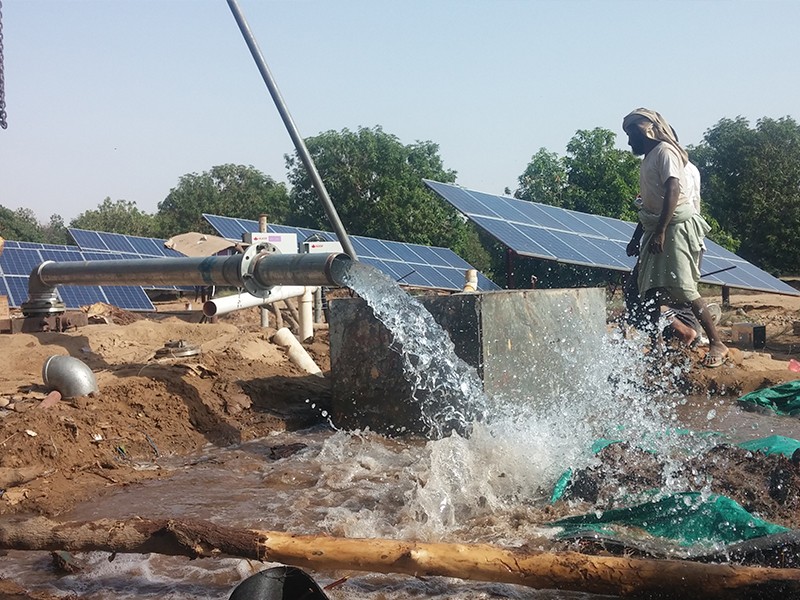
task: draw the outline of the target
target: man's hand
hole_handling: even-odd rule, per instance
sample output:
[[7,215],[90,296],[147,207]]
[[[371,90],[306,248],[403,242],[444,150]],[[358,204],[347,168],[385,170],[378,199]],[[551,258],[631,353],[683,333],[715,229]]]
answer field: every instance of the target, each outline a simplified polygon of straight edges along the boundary
[[631,239],[628,244],[626,248],[626,252],[627,256],[638,256],[640,252],[640,248],[639,239]]
[[654,232],[649,245],[649,250],[651,254],[659,254],[663,252],[663,248],[665,239],[665,232]]

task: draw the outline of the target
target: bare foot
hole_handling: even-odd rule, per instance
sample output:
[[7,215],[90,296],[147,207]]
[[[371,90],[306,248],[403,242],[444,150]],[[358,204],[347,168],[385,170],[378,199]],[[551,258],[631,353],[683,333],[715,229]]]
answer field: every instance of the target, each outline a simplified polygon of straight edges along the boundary
[[672,321],[670,325],[676,337],[683,343],[688,346],[691,346],[699,334],[694,328],[687,325],[675,317]]

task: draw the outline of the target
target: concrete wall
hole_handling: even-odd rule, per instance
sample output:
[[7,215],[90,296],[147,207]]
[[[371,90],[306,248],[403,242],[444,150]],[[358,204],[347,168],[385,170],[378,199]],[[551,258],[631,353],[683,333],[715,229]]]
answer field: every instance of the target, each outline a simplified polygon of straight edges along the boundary
[[[477,369],[487,396],[500,395],[529,402],[551,397],[554,391],[562,392],[574,383],[570,378],[570,364],[598,347],[592,341],[605,333],[605,291],[598,288],[544,290],[517,290],[425,297],[419,298],[435,320],[448,332],[460,358]],[[419,408],[411,399],[411,388],[403,375],[401,357],[390,348],[391,336],[361,298],[343,298],[330,301],[330,334],[332,385],[332,417],[336,425],[347,429],[368,428],[392,435],[422,431]]]

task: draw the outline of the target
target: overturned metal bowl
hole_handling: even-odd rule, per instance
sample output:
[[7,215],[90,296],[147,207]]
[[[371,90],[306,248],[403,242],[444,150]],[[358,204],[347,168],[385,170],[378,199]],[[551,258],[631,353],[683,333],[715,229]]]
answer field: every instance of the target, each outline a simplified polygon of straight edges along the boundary
[[56,355],[48,358],[45,362],[42,369],[42,377],[45,385],[60,392],[65,399],[90,395],[99,392],[95,376],[91,369],[84,363],[78,359],[70,356]]

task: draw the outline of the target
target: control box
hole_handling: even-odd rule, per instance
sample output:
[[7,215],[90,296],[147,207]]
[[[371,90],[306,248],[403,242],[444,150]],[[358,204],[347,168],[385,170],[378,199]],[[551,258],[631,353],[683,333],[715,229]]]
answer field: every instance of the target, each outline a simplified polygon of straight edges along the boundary
[[339,253],[343,252],[342,246],[339,242],[329,241],[315,241],[313,242],[304,242],[302,246],[302,253]]
[[754,323],[736,323],[731,325],[732,340],[740,344],[744,347],[756,349],[764,348],[766,344],[766,326]]
[[297,234],[293,233],[246,232],[242,234],[242,242],[249,245],[270,245],[277,249],[280,254],[298,254]]

